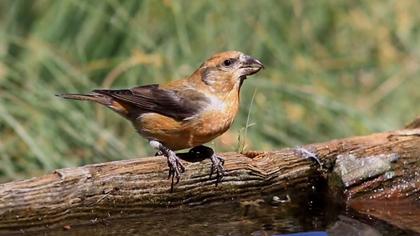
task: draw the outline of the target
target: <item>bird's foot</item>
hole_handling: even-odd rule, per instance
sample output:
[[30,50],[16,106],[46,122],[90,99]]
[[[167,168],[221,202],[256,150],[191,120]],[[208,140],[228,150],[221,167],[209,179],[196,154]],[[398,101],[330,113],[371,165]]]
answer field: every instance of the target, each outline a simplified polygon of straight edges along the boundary
[[315,153],[307,149],[300,146],[299,146],[294,149],[297,155],[301,156],[306,159],[310,159],[315,161],[320,167],[322,170],[322,164],[319,159]]
[[225,170],[224,167],[224,159],[214,153],[214,151],[212,148],[205,146],[201,145],[193,148],[189,151],[191,155],[192,154],[196,156],[200,156],[205,158],[209,158],[211,160],[212,164],[210,169],[210,173],[209,178],[212,178],[214,172],[215,174],[216,172],[216,187],[220,181],[221,182],[222,179],[224,175]]
[[[185,172],[185,168],[180,159],[176,154],[175,152],[166,147],[161,143],[157,141],[153,140],[149,142],[152,147],[158,150],[159,151],[155,154],[158,155],[163,155],[167,157],[167,161],[169,169],[168,179],[172,178],[171,179],[171,192],[173,192],[174,185],[178,183],[180,178],[181,173]],[[173,180],[176,179],[176,181]]]
[[176,154],[175,152],[171,151],[168,154],[167,159],[169,170],[168,179],[172,178],[172,184],[171,189],[173,189],[174,179],[175,177],[176,179],[175,185],[176,184],[179,182],[180,176],[181,173],[185,172],[185,168],[183,164],[181,163],[180,159]]
[[222,179],[224,175],[224,159],[219,156],[215,154],[214,153],[211,157],[212,164],[210,172],[210,177],[209,177],[210,179],[215,171],[216,173],[216,187],[220,181],[221,182]]

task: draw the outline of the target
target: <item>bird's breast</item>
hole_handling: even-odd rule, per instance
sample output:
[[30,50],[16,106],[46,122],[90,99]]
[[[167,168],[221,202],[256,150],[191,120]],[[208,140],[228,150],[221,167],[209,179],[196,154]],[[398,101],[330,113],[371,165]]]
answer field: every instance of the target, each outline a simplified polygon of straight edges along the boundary
[[235,117],[238,110],[238,103],[237,99],[222,100],[215,97],[210,97],[210,102],[208,106],[204,108],[202,112],[196,118],[192,117],[190,123],[187,118],[186,122],[186,126],[194,127],[198,127],[201,129],[196,131],[198,134],[202,134],[204,136],[208,135],[211,136],[215,135],[217,136],[225,132],[229,128],[233,121]]
[[142,115],[134,124],[134,125],[142,135],[149,139],[154,139],[159,141],[173,150],[178,150],[193,147],[207,143],[225,132],[233,122],[238,110],[238,99],[236,98],[225,100],[218,99],[214,97],[209,97],[210,102],[207,106],[203,108],[201,112],[191,117],[185,119],[181,121],[177,121],[169,117],[154,113],[147,113]]

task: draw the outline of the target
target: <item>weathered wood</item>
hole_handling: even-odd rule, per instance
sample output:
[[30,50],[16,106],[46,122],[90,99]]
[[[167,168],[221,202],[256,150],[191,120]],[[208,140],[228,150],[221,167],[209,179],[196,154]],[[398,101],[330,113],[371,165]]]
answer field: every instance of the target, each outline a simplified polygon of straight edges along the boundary
[[[108,218],[119,218],[152,211],[162,211],[166,208],[200,205],[237,198],[308,188],[322,178],[333,179],[329,183],[334,187],[343,188],[345,198],[349,200],[378,199],[397,199],[409,197],[419,200],[420,190],[419,158],[420,154],[420,128],[400,130],[338,140],[304,146],[304,148],[315,153],[324,165],[321,171],[315,162],[302,158],[301,152],[291,148],[268,152],[224,153],[226,173],[221,184],[215,187],[215,177],[209,179],[210,162],[208,160],[190,163],[185,162],[186,171],[172,193],[170,191],[170,181],[166,179],[168,170],[164,157],[151,157],[119,161],[58,170],[51,174],[26,180],[12,182],[0,185],[0,228],[3,232],[27,228],[35,228],[57,225],[87,223],[94,219]],[[371,158],[388,159],[389,165],[383,164],[382,171],[369,175],[359,174],[346,177],[332,171],[335,167],[335,162],[338,155],[358,159]],[[356,176],[357,180],[351,181],[352,176]],[[390,155],[395,156],[389,160]]]

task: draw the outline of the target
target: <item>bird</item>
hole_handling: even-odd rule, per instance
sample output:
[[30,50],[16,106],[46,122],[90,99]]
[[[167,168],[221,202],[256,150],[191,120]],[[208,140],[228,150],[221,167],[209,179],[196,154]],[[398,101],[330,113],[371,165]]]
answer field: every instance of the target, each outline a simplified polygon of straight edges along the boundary
[[157,155],[165,155],[169,169],[168,178],[172,177],[171,190],[174,184],[174,176],[178,184],[181,175],[186,169],[175,151],[191,148],[190,152],[195,154],[206,153],[212,162],[210,177],[215,170],[218,182],[223,177],[224,169],[224,160],[210,148],[204,145],[227,131],[233,122],[239,108],[241,86],[247,77],[255,74],[265,67],[259,60],[238,51],[225,51],[214,54],[203,63],[189,77],[160,84],[151,84],[125,89],[95,89],[87,93],[70,93],[58,94],[57,96],[67,99],[91,101],[104,105],[130,121],[139,134],[146,139],[153,148],[157,150]]

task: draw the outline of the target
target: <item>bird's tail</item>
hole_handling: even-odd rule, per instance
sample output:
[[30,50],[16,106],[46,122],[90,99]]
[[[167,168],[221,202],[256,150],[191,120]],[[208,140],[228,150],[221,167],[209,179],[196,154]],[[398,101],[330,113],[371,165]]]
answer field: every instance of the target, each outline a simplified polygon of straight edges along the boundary
[[129,106],[115,100],[111,97],[107,95],[94,92],[90,92],[92,93],[84,94],[57,94],[56,96],[67,99],[78,100],[92,101],[106,106],[110,108],[116,112],[126,117],[129,113],[130,112],[129,108],[131,108]]
[[56,96],[66,99],[79,100],[93,101],[104,105],[110,105],[111,101],[111,98],[108,96],[92,92],[93,93],[83,94],[57,94]]

